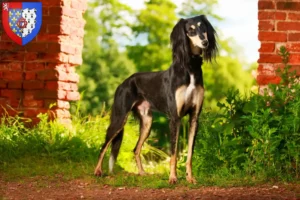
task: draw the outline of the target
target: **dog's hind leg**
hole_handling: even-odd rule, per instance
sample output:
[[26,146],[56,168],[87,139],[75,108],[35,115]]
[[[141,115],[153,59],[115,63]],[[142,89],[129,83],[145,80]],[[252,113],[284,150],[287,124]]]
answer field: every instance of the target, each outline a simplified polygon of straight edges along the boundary
[[112,144],[113,142],[112,151],[112,156],[111,164],[113,164],[117,157],[122,140],[123,136],[123,128],[126,122],[127,118],[132,106],[134,101],[130,101],[130,99],[128,99],[128,103],[124,106],[124,104],[121,104],[117,101],[122,101],[127,102],[123,99],[115,99],[115,103],[112,110],[111,119],[111,123],[108,128],[105,141],[100,151],[98,163],[95,169],[94,173],[97,177],[102,175],[102,164],[104,156],[111,142]]
[[117,159],[117,157],[119,153],[120,147],[123,139],[124,129],[122,129],[112,141],[111,152],[109,162],[109,172],[112,173],[113,173],[114,164]]
[[126,115],[125,115],[121,117],[117,117],[117,119],[114,119],[114,117],[112,117],[111,123],[109,127],[108,128],[105,141],[100,151],[98,163],[95,169],[94,174],[97,176],[101,176],[102,174],[102,164],[104,157],[105,154],[110,144],[115,139],[123,136],[119,136],[120,133],[123,134],[122,129],[123,131],[123,127],[126,121]]
[[149,106],[150,106],[148,102],[144,102],[138,106],[137,107],[138,116],[140,120],[140,135],[138,141],[134,150],[135,156],[136,161],[138,169],[140,175],[144,175],[145,173],[144,169],[143,168],[140,155],[143,144],[148,137],[149,136],[152,123],[152,114],[150,110],[149,111]]

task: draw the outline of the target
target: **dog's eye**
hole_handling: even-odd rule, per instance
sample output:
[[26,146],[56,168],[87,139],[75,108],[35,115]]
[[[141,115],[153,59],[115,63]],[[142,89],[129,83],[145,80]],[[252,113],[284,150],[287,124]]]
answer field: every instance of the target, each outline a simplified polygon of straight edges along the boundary
[[189,35],[195,35],[196,34],[196,30],[191,28],[190,27],[188,31]]

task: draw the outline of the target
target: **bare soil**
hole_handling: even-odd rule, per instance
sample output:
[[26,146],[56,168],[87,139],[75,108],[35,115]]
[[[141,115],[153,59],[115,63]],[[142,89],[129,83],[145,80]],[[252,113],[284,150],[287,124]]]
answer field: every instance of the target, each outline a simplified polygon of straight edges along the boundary
[[145,200],[149,199],[158,200],[175,200],[179,199],[186,200],[235,200],[239,199],[244,200],[265,200],[270,199],[279,200],[295,200],[300,199],[300,184],[287,184],[265,185],[250,187],[234,187],[230,188],[210,187],[200,187],[195,189],[191,189],[186,187],[176,187],[173,189],[148,189],[138,188],[116,187],[95,183],[95,181],[83,180],[71,180],[67,181],[60,178],[33,177],[17,181],[8,181],[0,178],[0,199],[6,200],[33,199],[43,199],[47,200],[62,199],[79,199],[128,200]]

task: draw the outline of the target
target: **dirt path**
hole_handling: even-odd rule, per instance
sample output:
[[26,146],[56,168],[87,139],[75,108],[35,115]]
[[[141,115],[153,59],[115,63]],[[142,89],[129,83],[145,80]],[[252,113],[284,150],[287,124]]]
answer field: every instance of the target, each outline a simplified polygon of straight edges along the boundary
[[183,187],[179,187],[174,189],[151,189],[133,188],[104,186],[84,180],[62,181],[58,179],[48,180],[42,177],[43,178],[33,178],[15,182],[7,182],[0,179],[0,199],[8,200],[13,199],[19,200],[20,199],[45,199],[49,200],[60,199],[98,199],[121,200],[125,199],[136,200],[144,200],[148,199],[159,200],[175,200],[179,199],[186,200],[200,200],[204,199],[211,200],[234,200],[239,199],[247,200],[251,199],[256,200],[264,199],[280,200],[278,199],[293,200],[300,199],[300,184],[272,185],[267,185],[252,187],[237,187],[229,188],[207,187],[202,187],[195,189],[191,189]]

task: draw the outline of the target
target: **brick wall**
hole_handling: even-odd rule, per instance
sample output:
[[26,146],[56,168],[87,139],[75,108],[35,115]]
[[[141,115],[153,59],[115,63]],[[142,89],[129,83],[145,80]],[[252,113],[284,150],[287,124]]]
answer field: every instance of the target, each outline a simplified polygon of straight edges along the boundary
[[293,66],[291,70],[296,70],[300,73],[300,0],[259,0],[258,5],[259,33],[258,38],[261,42],[261,46],[259,50],[260,54],[258,61],[259,65],[258,70],[257,82],[260,87],[260,93],[265,87],[266,89],[268,83],[280,83],[280,78],[276,74],[275,70],[279,67],[282,67],[282,59],[278,54],[280,46],[285,46],[290,53],[290,57],[289,64]]
[[[87,4],[87,0],[41,0],[43,7],[42,25],[40,31],[36,37],[25,46],[21,46],[12,41],[3,30],[1,20],[0,31],[0,116],[7,112],[11,115],[18,113],[22,116],[33,119],[34,122],[39,121],[36,117],[38,113],[51,113],[63,123],[70,123],[70,115],[69,110],[70,106],[69,101],[79,100],[79,96],[77,84],[79,80],[79,76],[75,73],[75,66],[82,64],[82,53],[84,29],[85,22],[82,15],[86,8]],[[49,106],[54,103],[56,106],[51,108],[51,112],[49,112]],[[2,16],[2,9],[0,9],[0,16]],[[5,2],[14,2],[12,1],[2,1]]]

